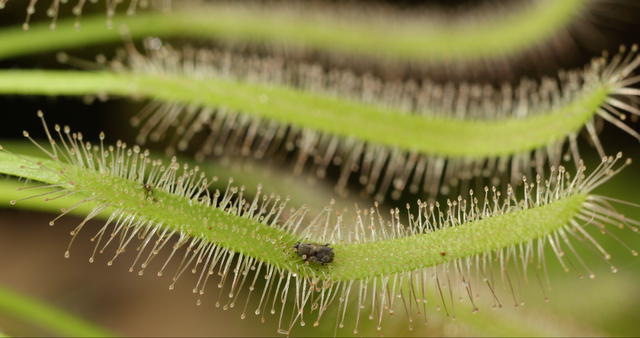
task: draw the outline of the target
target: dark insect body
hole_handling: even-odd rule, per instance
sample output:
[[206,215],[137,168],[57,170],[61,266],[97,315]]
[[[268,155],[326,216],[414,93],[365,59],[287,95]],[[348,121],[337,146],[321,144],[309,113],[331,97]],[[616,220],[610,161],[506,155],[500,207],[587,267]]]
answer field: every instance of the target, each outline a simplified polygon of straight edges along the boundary
[[144,184],[143,187],[145,189],[147,197],[150,197],[153,193],[153,186],[151,184],[147,183],[148,184]]
[[302,257],[306,261],[322,264],[322,265],[333,262],[334,257],[333,248],[330,248],[328,243],[323,245],[315,243],[302,243],[298,242],[292,247],[298,255]]
[[149,201],[149,199],[151,199],[150,202],[156,202],[156,200],[154,196],[153,197],[154,192],[154,188],[153,184],[147,183],[142,186],[142,187],[145,191],[146,200]]

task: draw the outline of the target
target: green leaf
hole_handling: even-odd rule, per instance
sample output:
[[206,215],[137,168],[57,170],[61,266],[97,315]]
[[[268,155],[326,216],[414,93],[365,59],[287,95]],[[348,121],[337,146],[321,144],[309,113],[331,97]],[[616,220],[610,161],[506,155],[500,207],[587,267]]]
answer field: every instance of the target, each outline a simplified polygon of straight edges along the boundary
[[19,320],[42,328],[56,335],[70,337],[114,337],[114,334],[104,329],[61,310],[21,294],[4,286],[0,285],[0,312]]

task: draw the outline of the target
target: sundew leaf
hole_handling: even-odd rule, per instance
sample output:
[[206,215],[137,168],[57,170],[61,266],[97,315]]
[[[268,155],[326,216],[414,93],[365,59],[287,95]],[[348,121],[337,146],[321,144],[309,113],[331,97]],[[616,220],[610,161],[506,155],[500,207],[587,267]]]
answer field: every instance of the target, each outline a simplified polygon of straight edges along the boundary
[[[204,80],[175,76],[104,72],[86,72],[23,70],[0,71],[0,92],[4,94],[43,95],[80,95],[103,94],[130,96],[141,96],[165,102],[177,102],[212,107],[223,107],[249,115],[322,131],[344,137],[354,136],[361,140],[439,156],[448,156],[458,158],[482,159],[530,151],[548,144],[550,140],[562,140],[569,134],[577,132],[590,119],[612,91],[607,84],[602,83],[560,109],[522,119],[503,119],[492,121],[453,119],[445,117],[404,114],[399,111],[279,86],[258,85],[215,78]],[[500,135],[500,137],[490,137],[486,135]]]
[[[451,62],[470,62],[480,60],[494,60],[528,51],[564,33],[571,22],[577,20],[588,7],[588,0],[569,0],[564,1],[537,1],[525,4],[519,3],[506,6],[486,6],[462,15],[458,12],[451,13],[439,10],[432,14],[427,9],[410,12],[394,11],[383,6],[364,11],[361,6],[338,4],[333,8],[324,3],[272,3],[268,6],[255,2],[232,3],[213,2],[198,6],[175,6],[169,15],[164,11],[137,13],[134,17],[114,16],[116,3],[107,8],[107,27],[127,25],[135,39],[147,36],[209,38],[247,42],[266,42],[271,44],[304,47],[320,51],[403,61],[442,63]],[[54,17],[53,23],[28,24],[29,18],[23,27],[4,31],[0,37],[0,58],[13,57],[30,53],[57,50],[120,40],[117,31],[105,29],[105,17],[101,15],[72,19],[57,20],[58,6],[53,6],[53,1],[50,16]],[[80,16],[83,2],[73,8],[74,13]],[[132,15],[136,4],[132,1],[127,14]],[[19,34],[20,29],[29,29],[26,33]]]
[[[438,192],[445,193],[474,177],[490,177],[496,186],[511,167],[511,184],[515,185],[523,174],[531,175],[532,161],[537,172],[543,172],[545,161],[559,166],[565,140],[569,141],[569,150],[576,162],[580,158],[576,141],[577,134],[584,125],[602,157],[604,153],[595,130],[594,119],[597,115],[640,139],[638,134],[623,123],[627,113],[639,115],[640,111],[628,102],[640,92],[632,87],[639,79],[630,75],[640,62],[635,56],[636,46],[626,55],[624,49],[610,60],[596,59],[582,71],[562,72],[559,81],[545,79],[539,84],[524,80],[519,87],[504,86],[500,89],[480,85],[440,86],[429,82],[385,83],[369,76],[357,77],[348,72],[324,71],[312,65],[285,66],[276,59],[243,58],[216,51],[186,49],[181,54],[155,38],[144,41],[150,55],[140,55],[131,44],[127,44],[128,60],[116,59],[109,63],[113,71],[76,72],[60,71],[0,71],[0,93],[11,94],[68,95],[124,95],[154,99],[131,123],[142,126],[137,143],[162,139],[173,124],[179,127],[169,152],[186,149],[192,136],[202,130],[209,134],[196,157],[219,155],[229,150],[260,159],[268,153],[297,151],[294,173],[299,175],[305,167],[321,178],[332,163],[341,163],[338,192],[345,193],[348,179],[355,170],[369,195],[377,192],[376,199],[382,200],[388,190],[397,199],[406,188],[415,193],[421,189],[433,198]],[[59,54],[60,61],[72,63],[77,62],[65,54]]]
[[[170,289],[189,266],[201,272],[195,291],[202,296],[209,275],[218,270],[222,277],[219,287],[231,293],[225,308],[232,307],[248,285],[251,295],[257,277],[264,273],[266,284],[257,313],[264,312],[270,297],[293,301],[281,303],[279,332],[288,334],[295,323],[302,319],[303,312],[311,311],[318,326],[327,307],[337,307],[339,313],[346,312],[350,300],[359,299],[351,311],[371,313],[380,326],[385,311],[376,310],[410,305],[426,313],[425,288],[436,288],[436,304],[441,303],[447,314],[455,318],[453,289],[460,289],[460,297],[469,297],[473,312],[478,311],[472,295],[485,283],[496,307],[511,303],[496,292],[497,274],[506,275],[515,307],[523,304],[518,286],[534,262],[544,267],[539,273],[534,265],[536,278],[542,287],[541,273],[546,270],[545,246],[549,245],[565,270],[580,269],[591,278],[595,276],[571,244],[581,242],[608,262],[611,257],[584,228],[589,225],[613,236],[613,227],[628,228],[635,232],[639,223],[615,212],[607,198],[589,194],[591,190],[613,177],[622,168],[612,169],[622,155],[602,159],[600,166],[588,176],[583,175],[586,169],[582,164],[574,178],[562,167],[552,169],[549,181],[537,176],[534,183],[524,179],[524,199],[519,202],[510,186],[504,199],[496,189],[485,188],[483,202],[471,192],[471,199],[448,201],[446,211],[437,204],[417,203],[417,214],[407,205],[408,218],[401,217],[399,209],[392,210],[390,222],[385,222],[377,208],[361,209],[356,205],[354,216],[335,211],[333,203],[313,220],[304,220],[308,207],[304,207],[281,219],[285,205],[279,197],[262,198],[260,191],[252,202],[243,199],[243,191],[229,185],[225,192],[209,192],[207,176],[174,161],[165,166],[158,160],[153,161],[138,147],[129,148],[120,141],[116,147],[104,147],[101,136],[100,146],[84,143],[82,135],[55,126],[61,141],[50,140],[51,146],[38,146],[49,158],[30,158],[4,151],[0,154],[0,172],[46,183],[52,190],[25,198],[45,197],[45,201],[73,194],[85,196],[80,203],[64,209],[62,216],[81,204],[94,203],[94,208],[72,233],[74,239],[88,221],[108,208],[114,209],[106,223],[92,239],[97,245],[90,262],[110,244],[118,247],[109,265],[130,245],[140,245],[130,272],[141,262],[141,275],[162,247],[171,251],[170,257],[184,257]],[[332,260],[321,260],[318,251],[301,250],[303,245],[320,245],[335,255]],[[493,268],[493,258],[500,262],[498,271]],[[282,321],[284,313],[292,319],[287,323]],[[174,245],[167,245],[172,237],[178,238]],[[441,291],[445,285],[451,295]],[[343,327],[344,316],[338,320]],[[408,311],[409,322],[414,316]]]

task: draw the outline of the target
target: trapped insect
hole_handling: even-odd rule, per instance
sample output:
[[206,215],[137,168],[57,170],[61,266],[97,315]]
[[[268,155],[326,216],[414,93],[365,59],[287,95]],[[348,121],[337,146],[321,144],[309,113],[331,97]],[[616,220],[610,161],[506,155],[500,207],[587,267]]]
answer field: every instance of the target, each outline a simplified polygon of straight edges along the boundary
[[333,248],[330,248],[328,244],[321,245],[316,243],[302,243],[298,242],[292,247],[299,256],[303,257],[305,261],[310,261],[316,263],[325,264],[333,262],[334,255]]
[[147,183],[142,186],[143,187],[145,191],[146,199],[151,198],[152,201],[155,201],[155,197],[152,196],[154,192],[153,187],[154,189],[154,185],[149,183]]

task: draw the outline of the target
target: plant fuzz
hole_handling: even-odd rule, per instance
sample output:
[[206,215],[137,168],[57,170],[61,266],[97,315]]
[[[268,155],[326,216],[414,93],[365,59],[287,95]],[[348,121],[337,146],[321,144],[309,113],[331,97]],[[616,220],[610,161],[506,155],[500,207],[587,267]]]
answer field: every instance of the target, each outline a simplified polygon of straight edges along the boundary
[[[490,3],[465,9],[447,10],[433,6],[420,6],[406,11],[397,6],[367,3],[367,6],[342,2],[316,1],[245,1],[239,3],[224,1],[179,1],[171,8],[171,1],[152,1],[151,5],[171,14],[152,12],[135,13],[136,9],[148,7],[149,0],[130,0],[126,11],[128,18],[120,16],[113,20],[117,7],[125,7],[125,1],[106,1],[107,13],[107,27],[124,23],[132,27],[137,38],[149,36],[178,36],[247,44],[265,44],[284,50],[328,56],[332,63],[348,61],[350,68],[366,62],[380,68],[385,72],[394,72],[400,65],[407,66],[407,71],[431,76],[467,78],[470,71],[489,76],[509,76],[510,68],[516,68],[525,55],[554,57],[566,53],[573,39],[566,28],[580,24],[583,12],[593,9],[589,0],[569,0],[559,3],[552,1],[527,1],[496,4]],[[58,20],[58,13],[63,12],[66,1],[52,0],[46,13],[53,21],[47,25],[34,25],[33,31],[53,30],[60,25],[60,35],[70,25],[80,30],[80,20],[86,0],[78,1],[71,11],[76,18]],[[104,16],[98,16],[83,18],[83,25],[91,29],[104,31]],[[87,39],[83,44],[105,42],[117,38],[115,34],[99,34],[93,39]],[[29,29],[30,16],[36,12],[35,0],[30,0],[23,29]],[[0,0],[1,9],[7,0]]]
[[[215,272],[221,277],[216,305],[227,309],[235,306],[241,292],[249,290],[241,316],[245,317],[249,299],[260,276],[266,280],[256,315],[279,312],[279,333],[289,334],[296,323],[303,325],[307,319],[318,325],[329,306],[337,308],[337,327],[343,328],[347,308],[357,310],[356,322],[351,324],[356,334],[366,316],[380,329],[385,312],[391,314],[398,306],[406,312],[410,328],[417,313],[426,325],[427,304],[455,319],[455,298],[468,297],[474,313],[479,310],[475,304],[481,285],[486,286],[496,308],[506,302],[495,290],[501,283],[511,291],[508,298],[517,307],[525,303],[520,292],[522,282],[528,283],[532,270],[543,294],[547,283],[545,247],[549,246],[566,271],[581,268],[591,279],[595,276],[572,246],[576,241],[585,245],[616,271],[607,252],[586,229],[589,225],[617,239],[613,228],[629,228],[636,233],[639,223],[615,212],[609,198],[588,194],[591,190],[607,181],[631,161],[613,170],[621,155],[603,158],[600,166],[587,177],[582,162],[574,178],[562,167],[552,169],[550,178],[544,181],[539,174],[533,183],[523,177],[524,199],[517,200],[515,191],[510,186],[505,197],[495,189],[484,188],[484,202],[471,192],[468,201],[461,198],[447,202],[446,211],[437,203],[417,202],[417,215],[408,204],[406,222],[398,209],[391,210],[391,218],[386,222],[377,208],[359,209],[348,221],[345,212],[335,212],[333,202],[311,221],[304,221],[309,208],[303,207],[282,220],[288,199],[258,193],[252,201],[245,200],[242,188],[229,186],[224,193],[208,191],[209,179],[195,167],[180,166],[175,159],[165,166],[160,160],[152,160],[137,145],[130,149],[122,142],[105,148],[102,133],[99,146],[84,142],[82,134],[55,125],[61,141],[49,140],[51,150],[34,142],[50,159],[41,159],[15,155],[4,149],[2,173],[45,182],[51,191],[26,198],[47,196],[44,202],[72,194],[86,196],[81,202],[63,210],[56,220],[81,204],[94,203],[95,207],[71,234],[74,240],[87,221],[104,212],[111,212],[107,223],[90,239],[96,243],[90,262],[109,245],[116,246],[115,255],[108,261],[109,265],[138,239],[136,258],[129,271],[134,271],[140,262],[140,276],[163,247],[172,251],[157,273],[162,276],[168,261],[174,257],[181,260],[170,290],[185,271],[199,272],[199,279],[193,291],[202,297],[208,280]],[[297,243],[330,243],[336,258],[322,266],[299,256],[292,248]],[[435,299],[427,299],[427,289],[435,290]]]
[[[50,5],[46,12],[47,16],[51,17],[52,19],[50,26],[50,30],[56,30],[59,12],[61,3],[65,4],[68,0],[52,0]],[[107,1],[106,2],[106,27],[110,29],[113,25],[112,21],[115,14],[117,5],[123,1]],[[80,21],[86,0],[80,0],[71,10],[75,17],[74,30],[80,30]],[[129,16],[135,15],[137,8],[147,8],[149,5],[149,0],[131,0],[125,14]],[[26,19],[22,26],[23,30],[27,31],[30,27],[29,23],[32,15],[36,12],[35,6],[38,0],[30,0],[26,10]],[[170,5],[171,1],[162,1],[161,9],[166,11],[170,9]],[[0,9],[3,9],[8,0],[0,0]],[[97,2],[97,0],[89,0],[93,3]]]
[[[157,97],[130,121],[141,129],[137,139],[138,144],[170,138],[167,154],[172,156],[176,150],[187,150],[194,135],[203,132],[207,135],[195,157],[200,160],[213,156],[252,156],[255,160],[294,157],[293,174],[310,173],[311,178],[323,178],[331,166],[339,166],[340,173],[336,189],[341,194],[346,194],[348,180],[356,175],[365,193],[382,201],[388,193],[396,200],[406,189],[413,193],[424,192],[431,202],[438,194],[466,194],[472,178],[487,179],[494,186],[509,177],[512,187],[521,184],[521,176],[544,172],[546,165],[558,167],[562,160],[573,158],[577,168],[580,157],[576,137],[583,127],[601,156],[606,156],[596,131],[596,117],[604,119],[639,139],[639,135],[623,122],[629,113],[635,121],[640,113],[635,102],[640,90],[632,87],[640,78],[630,76],[640,63],[635,44],[628,53],[624,47],[610,60],[597,58],[583,70],[560,71],[558,79],[544,78],[540,84],[524,78],[517,88],[505,85],[500,88],[477,85],[439,85],[429,81],[385,82],[369,75],[357,76],[350,71],[326,70],[316,64],[289,63],[278,57],[245,57],[215,50],[196,50],[187,46],[180,52],[154,38],[144,40],[146,55],[140,54],[130,42],[111,62],[100,56],[94,67],[112,70],[134,89],[133,96]],[[171,92],[171,99],[155,94],[148,81],[153,81],[154,86],[167,82],[164,92]],[[74,65],[89,66],[87,62],[60,53],[59,60]],[[175,83],[189,89],[190,98],[182,97]],[[339,123],[338,118],[349,120],[348,126]]]

